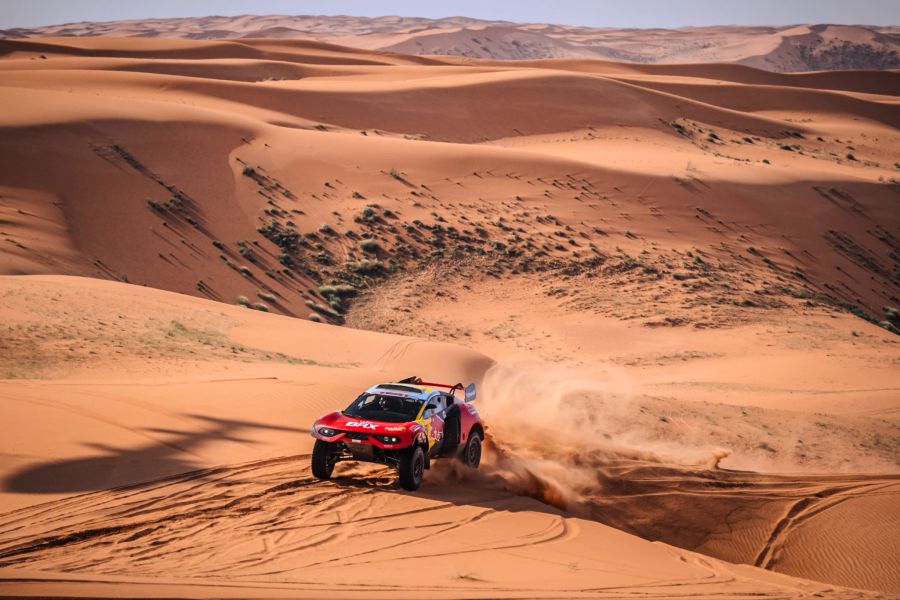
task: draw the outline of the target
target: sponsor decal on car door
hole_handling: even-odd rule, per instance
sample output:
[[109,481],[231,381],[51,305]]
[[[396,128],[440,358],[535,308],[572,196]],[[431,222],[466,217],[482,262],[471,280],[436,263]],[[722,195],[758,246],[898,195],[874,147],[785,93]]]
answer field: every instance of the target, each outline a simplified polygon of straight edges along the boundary
[[444,431],[444,421],[442,416],[436,413],[428,417],[424,416],[420,417],[419,422],[424,428],[427,437],[429,449],[438,441],[442,439]]
[[431,421],[429,430],[429,434],[434,443],[442,440],[444,432],[444,420],[441,414],[436,413],[431,417]]

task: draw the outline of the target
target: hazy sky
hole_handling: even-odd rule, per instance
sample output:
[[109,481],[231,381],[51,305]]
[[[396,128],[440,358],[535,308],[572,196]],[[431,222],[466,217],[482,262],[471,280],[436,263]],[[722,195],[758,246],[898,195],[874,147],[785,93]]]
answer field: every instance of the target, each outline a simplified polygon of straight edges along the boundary
[[724,24],[773,25],[801,23],[829,23],[891,25],[900,25],[900,0],[581,0],[444,0],[436,3],[416,0],[155,0],[151,2],[126,0],[0,0],[0,28],[23,27],[87,20],[95,21],[160,17],[254,14],[304,14],[376,16],[388,15],[419,16],[435,18],[460,15],[479,18],[523,22],[546,22],[604,27],[674,27]]

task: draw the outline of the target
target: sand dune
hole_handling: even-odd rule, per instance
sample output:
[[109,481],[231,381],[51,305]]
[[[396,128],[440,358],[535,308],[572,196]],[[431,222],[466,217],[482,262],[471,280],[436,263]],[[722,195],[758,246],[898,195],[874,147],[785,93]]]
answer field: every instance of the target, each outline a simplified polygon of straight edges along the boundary
[[[0,322],[0,453],[0,595],[318,596],[342,573],[342,595],[403,596],[398,569],[434,567],[422,590],[439,597],[806,596],[858,597],[900,591],[896,568],[900,386],[896,307],[899,293],[897,72],[774,74],[735,64],[639,65],[576,59],[520,61],[408,56],[291,39],[290,22],[264,21],[271,38],[248,38],[260,22],[248,16],[214,41],[179,39],[178,27],[152,38],[55,38],[0,40]],[[333,483],[315,483],[308,474],[309,424],[373,382],[413,375],[478,382],[492,438],[484,469],[475,475],[444,465],[431,471],[421,495],[398,493],[389,471],[347,464]],[[375,36],[399,44],[395,27],[428,29],[428,22],[384,20]],[[322,39],[344,34],[321,21]],[[461,20],[444,23],[455,30],[482,25]]]
[[[3,279],[4,311],[16,341],[45,340],[17,352],[15,363],[24,367],[26,352],[33,360],[32,379],[4,382],[3,421],[9,425],[2,476],[4,513],[0,519],[0,590],[9,594],[313,597],[335,587],[347,595],[395,596],[410,592],[393,566],[421,564],[431,575],[417,590],[441,597],[531,597],[635,595],[645,597],[744,595],[858,597],[860,593],[727,563],[692,552],[690,548],[777,570],[804,570],[789,561],[808,560],[831,582],[893,589],[890,565],[877,560],[895,553],[895,537],[866,538],[864,549],[853,535],[831,540],[824,560],[806,548],[824,548],[819,539],[795,543],[793,535],[830,535],[830,527],[804,529],[823,508],[846,494],[877,505],[876,513],[894,519],[896,477],[769,476],[743,472],[689,468],[623,449],[604,455],[593,451],[568,478],[546,468],[565,465],[564,448],[526,448],[513,420],[495,431],[498,449],[478,477],[437,465],[420,494],[398,494],[389,470],[346,464],[334,482],[318,483],[308,474],[308,422],[370,379],[423,368],[439,376],[461,375],[484,383],[490,406],[501,401],[504,387],[483,378],[493,362],[474,352],[419,340],[312,324],[123,283],[47,276]],[[737,537],[692,529],[722,523],[702,516],[729,510]],[[567,487],[578,468],[603,476],[590,490]],[[41,319],[53,302],[67,309],[58,324]],[[842,504],[851,520],[874,509],[855,502]],[[22,335],[38,324],[64,329],[54,335]],[[797,507],[787,528],[778,519],[793,499]],[[653,543],[601,523],[689,549]],[[26,433],[36,421],[41,423],[40,436]],[[844,551],[849,543],[856,554],[848,564]],[[545,565],[539,573],[527,567],[537,561]],[[683,525],[672,527],[673,512]]]
[[[717,239],[721,260],[762,260],[752,270],[781,271],[787,282],[856,306],[876,319],[897,288],[890,266],[891,237],[884,233],[869,242],[867,232],[891,220],[893,166],[890,162],[896,134],[891,103],[833,91],[804,91],[791,87],[688,85],[670,82],[665,74],[640,80],[504,64],[467,69],[461,67],[397,66],[398,71],[316,71],[300,80],[244,82],[250,64],[202,60],[177,62],[180,75],[126,72],[123,59],[60,59],[59,68],[47,70],[48,61],[11,58],[3,62],[6,104],[16,107],[7,117],[6,183],[26,194],[51,191],[59,199],[83,194],[90,198],[65,203],[69,230],[87,252],[84,261],[65,260],[67,272],[86,273],[85,263],[105,262],[91,270],[178,291],[200,293],[228,300],[256,295],[247,280],[291,314],[300,314],[310,282],[304,270],[329,275],[337,258],[362,259],[353,238],[315,233],[322,224],[343,229],[365,205],[375,203],[408,222],[433,218],[429,212],[452,211],[455,197],[494,196],[499,216],[501,198],[522,198],[526,208],[567,213],[567,226],[594,221],[590,204],[615,203],[618,196],[644,192],[641,209],[621,211],[606,224],[620,248],[642,248],[641,229],[654,236],[662,213],[684,251],[692,240]],[[285,250],[262,239],[255,254],[246,245],[270,219],[319,237],[284,259],[307,265],[287,276],[275,259]],[[19,141],[30,136],[10,127],[42,127],[43,144],[66,154],[59,164],[69,172],[46,183],[41,165]],[[522,243],[550,256],[572,256],[545,241],[554,238],[555,223],[531,222]],[[659,140],[653,152],[635,145],[637,174],[619,170],[627,127],[642,129],[633,139]],[[766,223],[767,215],[811,210],[820,215],[821,230],[779,229],[782,218]],[[280,147],[302,144],[316,171],[270,162]],[[772,202],[762,207],[757,190],[772,178],[797,182],[785,196],[765,194]],[[361,231],[389,240],[397,235],[397,225],[366,218]],[[98,193],[74,183],[82,172],[100,172],[106,183]],[[114,251],[126,240],[142,239],[140,263]],[[184,173],[179,166],[196,155],[189,139],[203,144],[207,161]],[[307,45],[300,45],[291,64],[309,70]],[[836,253],[846,280],[818,257]],[[588,228],[574,234],[595,245],[603,237]],[[407,252],[421,254],[429,244],[412,237]],[[348,147],[360,158],[354,166],[339,164]],[[176,131],[186,133],[176,149],[162,143]],[[861,116],[869,123],[865,137],[851,133]],[[795,250],[778,259],[788,230]],[[813,106],[799,123],[794,115],[812,98]],[[232,216],[234,201],[246,217],[240,227]],[[486,141],[518,152],[471,146]],[[289,206],[304,196],[314,203],[303,209]],[[520,164],[543,180],[522,178]],[[468,146],[430,144],[426,141],[469,142]],[[242,276],[238,266],[268,272]],[[396,167],[405,170],[405,180],[388,176]],[[184,206],[163,207],[170,194]],[[775,98],[772,104],[752,101],[761,94]],[[128,70],[151,69],[143,58]],[[321,243],[324,258],[306,253]],[[161,270],[148,256],[173,265]],[[211,196],[223,210],[207,210]],[[749,168],[765,160],[772,164],[763,170]],[[74,146],[63,141],[74,136],[84,141]],[[810,261],[795,253],[802,249],[813,254]],[[146,210],[148,198],[163,211]],[[487,245],[483,236],[464,243]],[[748,194],[753,202],[730,201]],[[552,117],[533,120],[535,111]],[[178,125],[159,127],[161,119]]]
[[[382,474],[361,470],[322,486],[309,479],[305,457],[285,457],[186,474],[141,486],[100,492],[13,513],[0,525],[8,537],[17,522],[38,520],[48,527],[1,549],[3,560],[22,566],[5,570],[7,592],[26,590],[42,594],[69,593],[105,595],[125,592],[164,596],[187,594],[197,597],[317,597],[324,593],[382,598],[427,595],[440,598],[477,597],[620,597],[624,594],[644,598],[743,596],[802,597],[814,592],[827,597],[859,597],[856,593],[729,564],[640,539],[596,523],[571,517],[526,498],[511,498],[501,491],[468,486],[465,496],[430,485],[417,496],[397,495]],[[393,570],[397,564],[428,573],[427,580],[410,589],[407,579]],[[16,586],[15,577],[32,579],[29,588]],[[80,549],[75,556],[66,550],[75,544]]]
[[839,69],[884,69],[900,67],[896,27],[853,26],[824,24],[771,27],[736,26],[690,27],[679,29],[631,29],[597,28],[547,24],[525,24],[454,17],[438,19],[391,17],[244,15],[235,17],[209,17],[75,23],[0,31],[0,37],[19,39],[38,36],[90,36],[133,37],[143,41],[165,39],[220,40],[254,38],[289,40],[309,39],[375,50],[384,50],[413,55],[451,55],[464,57],[521,60],[553,58],[585,58],[650,63],[728,62],[745,64],[770,71],[787,72]]

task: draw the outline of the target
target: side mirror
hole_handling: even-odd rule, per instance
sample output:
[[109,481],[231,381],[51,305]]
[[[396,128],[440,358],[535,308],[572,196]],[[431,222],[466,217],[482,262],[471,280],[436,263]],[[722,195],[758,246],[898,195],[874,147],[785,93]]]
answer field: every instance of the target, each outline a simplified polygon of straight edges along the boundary
[[476,391],[475,384],[471,382],[465,389],[465,401],[468,402],[475,400],[476,396]]

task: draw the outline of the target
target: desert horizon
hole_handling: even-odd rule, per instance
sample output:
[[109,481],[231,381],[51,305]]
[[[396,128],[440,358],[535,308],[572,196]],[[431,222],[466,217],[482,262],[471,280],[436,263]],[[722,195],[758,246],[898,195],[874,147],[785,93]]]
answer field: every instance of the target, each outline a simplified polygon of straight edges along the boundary
[[[509,19],[237,16],[110,20],[2,31],[0,44],[0,488],[0,597],[309,598],[891,598],[900,595],[900,98],[896,26],[799,25],[794,27],[711,26],[637,29],[526,24],[512,12]],[[414,413],[382,422],[353,408],[366,397],[414,404]],[[405,448],[406,423],[423,434]],[[339,419],[348,432],[327,433]]]
[[738,63],[774,72],[862,69],[900,69],[900,27],[858,24],[798,23],[787,25],[712,25],[675,28],[593,27],[548,23],[487,20],[458,16],[435,19],[389,15],[377,17],[314,15],[269,15],[245,14],[233,16],[215,16],[151,19],[71,22],[54,25],[0,29],[0,39],[25,39],[33,37],[129,37],[173,39],[220,40],[253,38],[302,39],[365,49],[418,55],[441,55],[506,60],[585,58],[649,64],[672,64],[706,62]]

